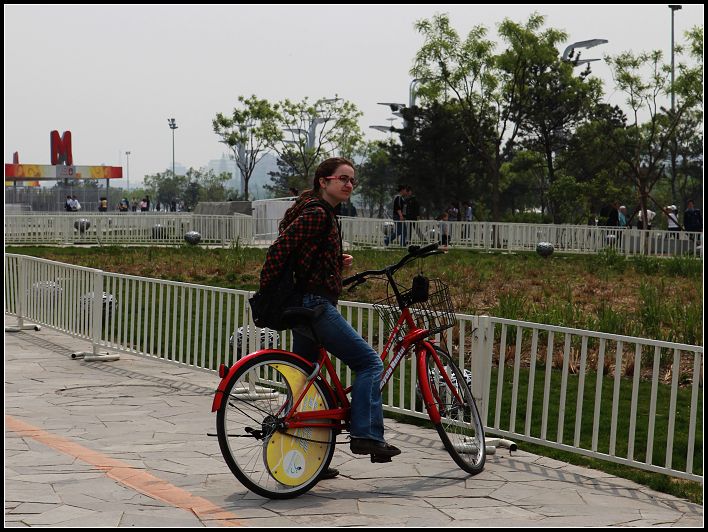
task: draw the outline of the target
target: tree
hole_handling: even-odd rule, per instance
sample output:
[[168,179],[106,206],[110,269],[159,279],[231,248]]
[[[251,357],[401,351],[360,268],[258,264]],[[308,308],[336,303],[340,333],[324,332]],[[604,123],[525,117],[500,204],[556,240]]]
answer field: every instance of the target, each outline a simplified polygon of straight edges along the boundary
[[199,199],[200,187],[198,181],[192,180],[187,183],[182,200],[185,208],[188,211],[192,211],[198,203]]
[[[583,203],[583,211],[572,218],[584,221],[598,214],[604,206],[617,200],[628,205],[633,194],[631,185],[626,178],[626,167],[623,161],[624,155],[618,151],[620,141],[612,141],[626,128],[626,116],[618,106],[613,106],[603,103],[594,105],[589,116],[585,122],[578,126],[570,138],[565,149],[560,152],[556,160],[556,166],[559,172],[572,179],[579,185],[583,185],[582,190],[586,196]],[[559,193],[555,193],[557,200],[561,202]]]
[[195,179],[199,186],[198,200],[202,202],[217,202],[226,201],[227,197],[227,190],[225,186],[226,183],[232,176],[227,172],[216,175],[213,170],[208,170],[207,172],[195,171],[191,168],[188,177],[191,171],[194,177],[189,179]]
[[248,100],[241,96],[237,99],[243,108],[235,107],[230,117],[218,112],[212,123],[214,131],[231,150],[242,177],[242,187],[241,194],[248,201],[248,183],[256,166],[266,153],[267,148],[280,140],[282,136],[279,125],[278,105],[271,105],[268,101],[252,95]]
[[364,208],[368,210],[370,217],[384,218],[386,206],[390,204],[396,192],[396,182],[398,175],[391,161],[390,146],[387,142],[369,142],[364,145],[360,151],[364,161],[357,169],[357,176],[361,184],[357,191],[359,197],[363,200]]
[[[678,66],[679,74],[673,88],[680,100],[684,100],[690,103],[676,129],[672,144],[672,165],[677,159],[681,162],[677,172],[671,172],[671,182],[672,202],[677,203],[680,197],[680,204],[685,205],[687,200],[696,196],[702,196],[703,154],[703,111],[702,107],[703,91],[703,27],[695,27],[685,33],[689,57],[693,60],[693,64],[689,65],[681,61]],[[686,46],[679,46],[676,51],[679,55],[685,52]]]
[[299,191],[306,189],[311,186],[311,181],[308,183],[304,176],[298,173],[298,168],[299,154],[295,148],[290,147],[286,147],[277,160],[278,171],[268,173],[271,179],[272,184],[266,184],[264,188],[272,193],[277,197],[290,195],[290,190],[294,188]]
[[[703,73],[704,69],[703,50],[703,41],[704,37],[703,26],[696,26],[685,33],[690,56],[695,64],[678,63],[679,74],[675,82],[675,89],[679,96],[693,104],[702,106],[703,98]],[[682,54],[685,50],[685,46],[680,46],[677,51]]]
[[403,113],[407,125],[400,133],[401,144],[388,144],[392,165],[398,169],[398,181],[412,186],[421,205],[429,212],[440,213],[452,202],[460,202],[471,198],[479,199],[485,192],[487,188],[483,181],[476,181],[474,177],[483,176],[484,168],[470,147],[467,137],[461,130],[459,126],[462,111],[460,103],[454,100],[447,102],[434,102],[427,108],[404,109]]
[[[698,96],[694,83],[684,82],[687,89],[678,93],[679,97],[675,110],[667,110],[661,106],[660,99],[668,94],[670,89],[666,73],[671,67],[662,64],[662,52],[657,50],[650,53],[642,53],[638,55],[628,52],[606,59],[612,70],[617,87],[627,95],[627,103],[631,112],[630,121],[624,129],[610,139],[615,151],[620,154],[627,171],[627,175],[636,189],[643,219],[647,219],[646,211],[652,190],[657,183],[665,174],[664,170],[669,156],[670,144],[675,137],[678,126],[689,109],[695,106]],[[649,116],[646,122],[640,123],[640,115]]]
[[[182,200],[189,182],[189,178],[183,175],[177,176],[173,175],[170,169],[163,173],[159,173],[145,176],[144,183],[146,188],[156,201],[164,204],[168,204],[174,201]],[[135,195],[135,190],[132,194]]]
[[[541,206],[541,218],[547,210],[548,192],[549,185],[547,177],[547,169],[543,155],[539,152],[528,150],[523,150],[515,153],[511,159],[503,164],[501,169],[502,205],[504,209],[510,209],[512,213],[526,211]],[[519,216],[512,216],[509,221],[519,220]]]
[[[355,152],[363,137],[357,121],[362,114],[353,103],[339,98],[329,99],[321,98],[311,105],[305,97],[301,102],[293,102],[287,99],[277,105],[281,126],[287,134],[276,139],[271,145],[283,162],[291,167],[291,171],[285,172],[291,176],[297,176],[301,186],[310,186],[316,165],[327,157],[339,156],[350,157]],[[280,186],[276,180],[276,186]]]
[[702,197],[703,193],[703,114],[702,109],[693,109],[687,111],[677,128],[676,135],[676,153],[679,164],[675,182],[672,179],[672,201],[677,204],[686,205],[687,200],[696,197]]
[[[573,131],[587,116],[602,93],[600,79],[589,78],[590,66],[576,78],[573,72],[573,65],[560,59],[554,48],[545,46],[538,49],[532,58],[533,62],[526,85],[526,96],[518,104],[526,107],[519,113],[524,117],[520,125],[520,136],[525,147],[538,152],[544,157],[547,174],[548,186],[553,187],[556,180],[555,156],[567,146]],[[558,202],[544,197],[548,189],[542,188],[542,205],[547,205],[555,223],[560,223],[561,219]]]
[[416,22],[416,29],[424,35],[425,42],[417,54],[411,74],[426,81],[419,92],[425,101],[447,100],[450,95],[459,102],[462,110],[460,126],[476,156],[484,163],[486,174],[491,187],[492,218],[497,222],[500,218],[500,170],[506,150],[514,143],[524,116],[525,100],[529,98],[528,80],[533,74],[534,56],[555,53],[555,45],[566,36],[553,28],[540,33],[545,18],[533,13],[525,24],[518,24],[506,19],[499,25],[499,35],[509,45],[505,51],[497,55],[493,53],[494,43],[486,38],[487,29],[481,25],[473,28],[463,43],[451,25],[447,15],[436,15],[432,19]]

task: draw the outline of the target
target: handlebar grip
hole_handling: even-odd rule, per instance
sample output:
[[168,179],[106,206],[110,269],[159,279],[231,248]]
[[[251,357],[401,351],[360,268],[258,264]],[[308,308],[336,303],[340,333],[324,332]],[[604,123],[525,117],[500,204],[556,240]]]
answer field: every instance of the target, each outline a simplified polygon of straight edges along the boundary
[[342,285],[343,287],[353,283],[359,280],[360,276],[360,274],[356,274],[356,275],[349,277],[346,278],[342,280]]
[[439,245],[438,243],[432,243],[430,244],[418,249],[415,254],[417,255],[421,255],[438,249]]

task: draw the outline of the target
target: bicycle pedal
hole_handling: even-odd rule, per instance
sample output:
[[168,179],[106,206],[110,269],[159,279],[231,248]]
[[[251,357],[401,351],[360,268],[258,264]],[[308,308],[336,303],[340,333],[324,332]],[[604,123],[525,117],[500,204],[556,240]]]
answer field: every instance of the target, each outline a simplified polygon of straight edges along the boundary
[[391,457],[386,456],[382,456],[370,455],[370,459],[372,463],[387,463],[392,461]]

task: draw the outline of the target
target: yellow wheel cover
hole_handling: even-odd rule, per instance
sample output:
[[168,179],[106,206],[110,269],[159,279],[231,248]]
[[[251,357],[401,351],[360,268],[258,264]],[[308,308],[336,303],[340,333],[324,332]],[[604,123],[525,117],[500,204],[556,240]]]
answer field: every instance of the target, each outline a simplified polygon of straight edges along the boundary
[[[310,480],[320,469],[329,448],[329,444],[315,442],[329,442],[331,438],[331,429],[327,428],[320,429],[312,427],[304,427],[273,433],[266,443],[264,457],[271,476],[279,482],[288,486],[298,486]],[[293,401],[297,399],[306,385],[305,375],[299,370],[290,366],[279,364],[271,364],[272,367],[282,374],[292,391]],[[308,391],[297,408],[298,412],[321,410],[325,408],[325,401],[314,385]]]

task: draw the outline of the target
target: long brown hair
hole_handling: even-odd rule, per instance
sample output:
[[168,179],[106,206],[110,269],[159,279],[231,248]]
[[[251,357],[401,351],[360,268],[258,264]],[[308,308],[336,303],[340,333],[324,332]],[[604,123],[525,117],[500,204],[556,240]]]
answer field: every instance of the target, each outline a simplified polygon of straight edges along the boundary
[[292,206],[287,210],[279,225],[279,231],[282,232],[299,216],[306,203],[315,198],[321,198],[321,190],[320,179],[325,177],[332,176],[339,166],[346,165],[355,168],[352,161],[343,157],[335,157],[327,159],[318,165],[313,181],[313,188],[303,191]]

